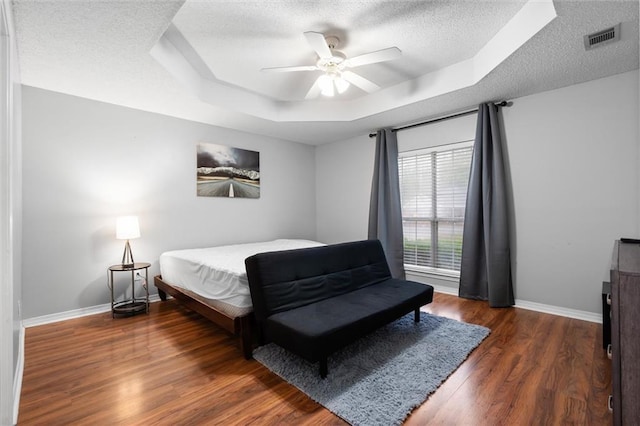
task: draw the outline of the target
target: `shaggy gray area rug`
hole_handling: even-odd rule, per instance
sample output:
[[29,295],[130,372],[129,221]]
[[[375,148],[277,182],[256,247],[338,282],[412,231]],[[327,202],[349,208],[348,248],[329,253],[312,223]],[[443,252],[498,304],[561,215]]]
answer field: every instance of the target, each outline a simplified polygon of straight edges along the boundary
[[319,403],[352,425],[392,425],[401,424],[415,407],[423,403],[458,367],[491,331],[487,328],[421,312],[421,322],[413,323],[413,312],[361,339],[329,357],[327,378],[322,380],[319,375],[319,364],[306,361],[274,344],[270,344],[257,348],[253,354],[256,360]]

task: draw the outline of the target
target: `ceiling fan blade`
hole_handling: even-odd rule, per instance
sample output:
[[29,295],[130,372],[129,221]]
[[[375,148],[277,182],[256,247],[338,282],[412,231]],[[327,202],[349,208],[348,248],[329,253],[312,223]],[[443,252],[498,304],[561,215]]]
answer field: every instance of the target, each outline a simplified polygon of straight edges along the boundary
[[333,57],[331,50],[327,44],[324,35],[320,33],[314,32],[305,32],[304,35],[306,37],[307,41],[312,48],[318,55],[321,59]]
[[368,93],[374,92],[380,89],[380,87],[374,83],[367,79],[351,71],[345,71],[341,73],[342,78],[346,80],[350,83]]
[[305,97],[306,100],[314,99],[318,97],[319,96],[321,92],[320,81],[322,76],[321,76],[316,79],[316,80],[307,93]]
[[375,63],[392,60],[399,57],[403,54],[400,49],[396,47],[391,47],[361,55],[348,59],[344,62],[347,67],[357,67],[363,65]]
[[308,65],[310,66],[294,66],[280,67],[262,68],[261,71],[274,72],[285,72],[308,71],[313,71],[318,70],[317,66],[313,65]]

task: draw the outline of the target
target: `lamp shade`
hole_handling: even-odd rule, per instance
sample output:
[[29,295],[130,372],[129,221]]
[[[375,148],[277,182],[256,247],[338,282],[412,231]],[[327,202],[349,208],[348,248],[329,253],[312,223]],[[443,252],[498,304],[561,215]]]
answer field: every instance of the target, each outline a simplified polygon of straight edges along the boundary
[[333,97],[334,95],[334,88],[333,79],[327,74],[323,75],[318,78],[318,86],[319,86],[321,90],[321,94],[324,96]]
[[140,234],[138,218],[137,216],[125,216],[117,218],[116,224],[116,239],[127,239],[139,238]]
[[338,93],[342,94],[343,93],[349,88],[350,84],[348,81],[343,78],[339,76],[334,79],[334,81],[335,85],[338,92]]
[[339,94],[343,93],[350,87],[350,83],[339,75],[335,73],[328,73],[319,77],[317,81],[318,87],[320,88],[322,96],[334,97],[336,89]]

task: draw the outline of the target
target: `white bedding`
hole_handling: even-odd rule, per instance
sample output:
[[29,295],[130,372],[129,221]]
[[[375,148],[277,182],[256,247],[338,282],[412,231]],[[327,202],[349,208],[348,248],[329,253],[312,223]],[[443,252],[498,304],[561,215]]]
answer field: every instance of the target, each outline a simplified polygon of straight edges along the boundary
[[279,239],[274,241],[232,245],[195,249],[176,250],[163,253],[159,259],[160,269],[163,281],[191,291],[205,298],[220,301],[238,308],[248,308],[252,307],[244,260],[248,257],[258,253],[320,246],[325,245],[316,241]]

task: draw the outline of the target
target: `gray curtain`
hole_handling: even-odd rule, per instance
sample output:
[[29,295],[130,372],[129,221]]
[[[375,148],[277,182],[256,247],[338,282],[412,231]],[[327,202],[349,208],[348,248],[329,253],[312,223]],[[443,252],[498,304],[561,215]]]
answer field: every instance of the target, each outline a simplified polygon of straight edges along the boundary
[[467,196],[464,227],[459,292],[460,297],[483,300],[488,300],[491,307],[506,307],[514,305],[514,298],[511,272],[506,183],[497,106],[492,103],[486,103],[479,106],[477,126]]
[[376,140],[376,151],[371,196],[369,218],[368,239],[380,239],[384,250],[393,278],[405,279],[405,274],[403,260],[403,237],[398,170],[398,150],[396,133],[388,129],[377,131]]

